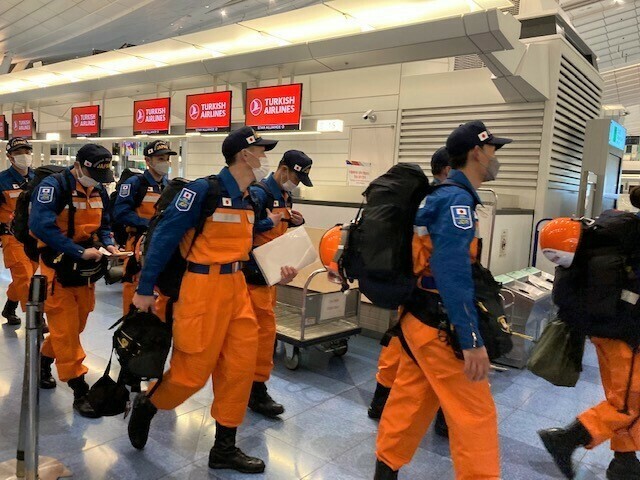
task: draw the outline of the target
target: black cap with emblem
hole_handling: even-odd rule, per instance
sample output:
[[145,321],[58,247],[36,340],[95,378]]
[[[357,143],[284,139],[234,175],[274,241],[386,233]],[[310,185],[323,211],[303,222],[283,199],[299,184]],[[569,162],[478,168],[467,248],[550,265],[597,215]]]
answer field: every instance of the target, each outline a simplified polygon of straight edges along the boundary
[[9,140],[6,149],[6,153],[10,153],[21,148],[25,148],[33,150],[33,146],[28,142],[28,140],[22,137],[14,137]]
[[222,153],[228,163],[233,159],[236,154],[242,150],[251,146],[260,146],[264,147],[266,151],[270,151],[277,145],[278,141],[263,138],[250,127],[244,126],[230,133],[223,142],[222,147]]
[[301,182],[308,187],[314,186],[309,177],[310,170],[313,162],[311,158],[307,156],[304,152],[296,150],[290,150],[285,152],[281,161],[280,160],[280,165],[285,165],[296,173]]
[[166,141],[162,140],[157,140],[147,145],[144,149],[144,156],[147,157],[166,154],[169,155],[177,155],[177,152],[171,150],[170,145]]
[[112,154],[103,146],[96,144],[87,144],[80,148],[76,155],[76,159],[83,167],[87,168],[90,176],[95,180],[101,183],[110,183],[114,181],[114,175],[112,169]]
[[461,125],[452,132],[447,139],[446,144],[446,148],[450,156],[456,156],[466,154],[476,146],[493,145],[498,149],[507,144],[511,143],[513,139],[497,137],[490,133],[482,121],[472,121]]

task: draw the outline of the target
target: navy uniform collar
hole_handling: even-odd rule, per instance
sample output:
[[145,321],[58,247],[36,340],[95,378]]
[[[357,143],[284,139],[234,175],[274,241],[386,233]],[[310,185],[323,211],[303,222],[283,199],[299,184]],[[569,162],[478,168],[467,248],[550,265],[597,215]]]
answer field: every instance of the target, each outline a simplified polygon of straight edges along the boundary
[[228,193],[231,198],[243,198],[243,192],[241,192],[237,183],[235,179],[231,174],[228,167],[224,167],[220,172],[218,176],[222,182],[225,189]]
[[483,204],[480,198],[478,195],[477,191],[466,176],[462,171],[452,169],[449,174],[448,179],[453,182],[458,183],[465,186],[473,194],[474,202],[477,204]]
[[263,181],[264,185],[268,187],[271,192],[276,199],[284,198],[283,191],[276,181],[273,173],[272,173]]
[[[12,176],[17,182],[21,184],[25,181],[25,177],[12,165],[8,169]],[[26,178],[31,179],[33,176],[33,170],[29,167],[28,172]]]
[[[150,186],[155,187],[153,186],[158,186],[158,183],[153,176],[149,170],[150,169],[145,169],[143,175],[149,184]],[[162,185],[165,186],[168,184],[168,180],[166,175],[162,177],[161,182]]]

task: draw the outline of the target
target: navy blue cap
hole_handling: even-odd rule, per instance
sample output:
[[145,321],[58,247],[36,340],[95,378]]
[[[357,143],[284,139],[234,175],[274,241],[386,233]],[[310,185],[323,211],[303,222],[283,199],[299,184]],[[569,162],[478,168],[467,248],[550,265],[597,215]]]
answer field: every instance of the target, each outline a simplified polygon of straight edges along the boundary
[[441,147],[434,153],[431,159],[431,169],[433,174],[439,174],[442,170],[450,165],[450,159],[449,154],[446,147]]
[[144,149],[144,156],[147,157],[166,154],[169,155],[177,155],[177,152],[171,150],[169,145],[166,141],[162,140],[157,140],[147,145]]
[[6,152],[9,153],[21,148],[27,148],[31,150],[34,148],[28,141],[28,140],[22,137],[12,137],[8,142],[6,148]]
[[230,160],[240,151],[251,146],[260,146],[264,147],[266,151],[270,151],[277,145],[278,141],[263,138],[249,126],[244,126],[230,133],[223,142],[222,147],[222,153],[226,160]]
[[476,146],[493,145],[498,149],[507,144],[511,143],[513,139],[496,137],[486,128],[483,122],[479,121],[472,121],[461,125],[452,132],[447,139],[446,146],[449,155],[456,156],[466,154]]
[[103,146],[96,144],[86,144],[77,151],[76,160],[83,166],[87,168],[91,177],[95,180],[101,183],[110,183],[114,181],[114,176],[112,168],[112,154]]
[[281,161],[280,160],[280,165],[284,165],[293,170],[301,181],[305,186],[312,187],[313,185],[309,177],[309,173],[313,162],[311,158],[307,156],[304,152],[296,150],[290,150],[285,152]]

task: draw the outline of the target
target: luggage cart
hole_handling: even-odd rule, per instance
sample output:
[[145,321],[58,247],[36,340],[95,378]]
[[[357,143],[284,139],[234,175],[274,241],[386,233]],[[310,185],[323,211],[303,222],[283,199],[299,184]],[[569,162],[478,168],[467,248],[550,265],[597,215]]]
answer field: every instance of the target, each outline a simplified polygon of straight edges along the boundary
[[304,285],[302,293],[302,306],[298,307],[278,302],[275,308],[277,323],[277,339],[283,343],[285,348],[285,366],[292,371],[300,367],[300,350],[313,346],[321,350],[336,356],[343,356],[348,352],[348,337],[361,333],[360,320],[360,291],[356,289],[326,293],[309,292],[309,286],[314,278],[321,273],[327,273],[326,269],[322,268],[314,271],[310,274]]

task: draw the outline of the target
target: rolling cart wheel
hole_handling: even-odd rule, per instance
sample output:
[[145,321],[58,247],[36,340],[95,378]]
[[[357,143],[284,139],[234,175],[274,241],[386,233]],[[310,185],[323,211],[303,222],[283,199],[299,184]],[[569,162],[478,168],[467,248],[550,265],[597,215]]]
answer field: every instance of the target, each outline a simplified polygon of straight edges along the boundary
[[348,351],[348,341],[344,340],[346,341],[340,342],[340,343],[333,351],[333,355],[337,357],[341,357],[345,355]]
[[290,355],[289,348],[285,348],[285,366],[291,370],[295,370],[299,368],[300,364],[300,353],[298,347],[293,347]]

